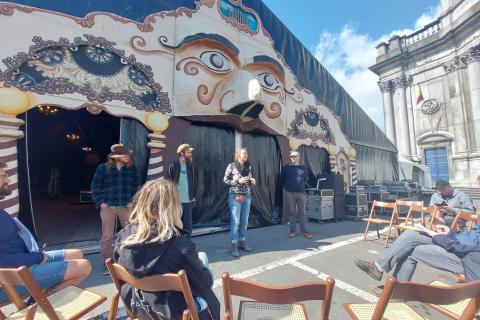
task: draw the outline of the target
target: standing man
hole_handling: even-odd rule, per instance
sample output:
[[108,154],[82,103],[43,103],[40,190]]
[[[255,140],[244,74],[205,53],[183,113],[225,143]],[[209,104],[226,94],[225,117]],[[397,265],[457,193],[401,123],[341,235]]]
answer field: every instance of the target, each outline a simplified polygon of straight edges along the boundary
[[298,215],[300,222],[300,227],[304,237],[309,239],[313,236],[307,231],[306,226],[305,203],[306,201],[305,191],[305,187],[307,176],[306,167],[302,164],[300,164],[300,154],[296,151],[290,151],[290,160],[291,162],[283,167],[281,175],[282,186],[284,187],[287,204],[288,214],[290,229],[289,237],[292,238],[296,236],[296,216]]
[[456,189],[452,188],[448,181],[440,179],[436,181],[435,186],[439,193],[434,193],[431,198],[429,206],[431,207],[438,206],[437,220],[441,223],[451,226],[456,215],[459,210],[462,210],[470,213],[474,212],[473,208],[473,204],[469,196],[465,193]]
[[126,147],[122,144],[116,144],[111,146],[111,152],[108,156],[107,162],[100,164],[97,169],[91,184],[92,198],[100,212],[102,223],[101,252],[103,259],[111,258],[113,254],[112,239],[114,234],[116,217],[118,217],[123,228],[126,224],[132,207],[132,199],[136,192],[139,186],[139,179],[136,167],[133,163],[131,150]]
[[191,237],[192,229],[192,213],[194,205],[194,184],[192,160],[192,154],[193,148],[187,144],[181,144],[177,149],[177,154],[180,158],[169,165],[168,176],[167,178],[177,184],[178,189],[183,212],[182,217],[183,229],[187,231]]
[[[71,249],[48,251],[42,252],[37,243],[30,232],[18,219],[11,216],[4,210],[0,208],[0,268],[17,268],[26,265],[42,289],[50,289],[48,293],[64,288],[70,285],[78,286],[89,274],[91,270],[91,266],[88,260],[84,259],[81,251],[77,249]],[[6,165],[5,161],[0,160],[0,199],[12,193],[8,187],[10,181],[5,171]],[[0,303],[8,302],[9,298],[0,286]],[[23,295],[28,293],[25,287],[21,286],[14,289],[20,294]]]

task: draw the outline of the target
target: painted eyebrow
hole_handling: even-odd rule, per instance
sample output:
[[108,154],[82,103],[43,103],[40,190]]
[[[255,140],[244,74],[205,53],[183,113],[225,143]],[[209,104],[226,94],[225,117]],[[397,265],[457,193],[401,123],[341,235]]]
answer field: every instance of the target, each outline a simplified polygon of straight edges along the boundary
[[284,77],[285,75],[285,73],[283,68],[279,62],[272,58],[268,56],[264,55],[254,56],[254,62],[268,62],[274,64],[279,70],[282,74]]
[[226,38],[217,34],[196,33],[198,34],[191,35],[186,37],[176,46],[172,46],[165,44],[161,42],[164,46],[172,49],[176,49],[182,46],[199,40],[208,39],[221,43],[227,47],[238,57],[239,53],[239,49],[230,41]]

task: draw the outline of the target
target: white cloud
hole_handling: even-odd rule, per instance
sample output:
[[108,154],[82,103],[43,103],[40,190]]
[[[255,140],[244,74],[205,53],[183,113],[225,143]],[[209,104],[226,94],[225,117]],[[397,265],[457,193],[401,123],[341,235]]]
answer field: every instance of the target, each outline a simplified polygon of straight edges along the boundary
[[338,33],[322,32],[320,36],[320,40],[313,50],[316,57],[376,123],[383,129],[383,104],[381,94],[377,86],[378,76],[367,69],[375,63],[376,53],[376,45],[382,41],[386,41],[394,35],[406,35],[411,33],[436,19],[439,15],[440,11],[440,6],[429,8],[416,20],[414,29],[404,29],[396,30],[375,39],[367,34],[361,34],[357,32],[357,28],[351,24],[345,25]]

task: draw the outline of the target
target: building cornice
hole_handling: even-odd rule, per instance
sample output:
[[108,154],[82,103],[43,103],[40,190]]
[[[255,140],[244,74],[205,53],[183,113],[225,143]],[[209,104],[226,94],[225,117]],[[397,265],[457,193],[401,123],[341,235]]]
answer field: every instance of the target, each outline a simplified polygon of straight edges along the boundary
[[[480,28],[480,10],[477,10],[474,14],[462,21],[449,30],[443,30],[445,33],[439,32],[412,45],[407,46],[403,44],[398,48],[387,53],[377,57],[377,63],[368,68],[376,74],[381,75],[386,70],[390,70],[395,67],[407,65],[409,61],[411,61],[413,57],[426,54],[427,52],[437,50],[442,50],[453,43],[454,48],[463,33],[473,34],[473,30]],[[480,9],[480,1],[478,5]],[[402,37],[403,41],[406,37]]]

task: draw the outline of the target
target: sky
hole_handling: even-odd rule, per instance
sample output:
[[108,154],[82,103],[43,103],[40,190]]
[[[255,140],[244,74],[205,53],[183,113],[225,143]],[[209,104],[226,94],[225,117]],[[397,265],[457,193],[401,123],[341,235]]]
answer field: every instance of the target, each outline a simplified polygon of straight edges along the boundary
[[304,0],[300,1],[274,0],[262,0],[286,26],[310,51],[347,91],[355,100],[380,127],[384,128],[382,97],[377,85],[378,76],[367,69],[375,63],[376,55],[376,45],[382,41],[387,41],[394,34],[407,35],[438,18],[440,11],[440,0]]

